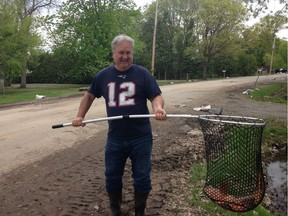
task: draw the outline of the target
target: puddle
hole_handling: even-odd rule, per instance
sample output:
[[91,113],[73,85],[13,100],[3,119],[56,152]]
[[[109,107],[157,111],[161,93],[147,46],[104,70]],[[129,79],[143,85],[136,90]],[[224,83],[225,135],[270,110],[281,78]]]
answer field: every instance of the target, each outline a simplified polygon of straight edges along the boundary
[[285,161],[275,161],[270,163],[269,163],[267,168],[268,178],[268,182],[267,193],[269,194],[271,201],[271,205],[270,207],[273,212],[282,215],[287,215],[287,162]]

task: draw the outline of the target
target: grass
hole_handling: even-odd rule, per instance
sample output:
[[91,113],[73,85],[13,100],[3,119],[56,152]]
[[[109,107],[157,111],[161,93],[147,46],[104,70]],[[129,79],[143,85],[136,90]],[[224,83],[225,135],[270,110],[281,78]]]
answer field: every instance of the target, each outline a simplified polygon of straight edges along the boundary
[[254,91],[250,93],[250,95],[254,100],[259,101],[270,102],[275,103],[279,103],[286,104],[287,102],[287,83],[280,82],[278,83],[272,84],[261,88],[257,91]]
[[[266,155],[270,153],[271,146],[276,143],[278,147],[281,148],[285,147],[287,144],[287,120],[280,119],[275,117],[271,115],[271,116],[265,119],[266,125],[264,129],[263,136],[263,154]],[[269,85],[265,86],[261,88],[257,91],[251,92],[251,98],[257,101],[262,101],[266,102],[273,103],[287,104],[287,82],[279,82]]]
[[193,165],[192,170],[190,177],[191,193],[191,198],[189,202],[192,206],[196,206],[199,207],[204,210],[207,215],[236,216],[242,215],[243,216],[273,216],[273,214],[271,213],[260,204],[260,205],[253,210],[243,213],[236,213],[229,211],[226,210],[222,208],[213,202],[204,195],[203,190],[205,182],[203,179],[205,179],[206,175],[206,163],[200,164],[197,163]]
[[4,96],[3,89],[0,93],[0,104],[5,104],[31,101],[35,100],[36,94],[40,95],[44,95],[46,97],[57,97],[71,95],[75,94],[79,94],[79,87],[83,87],[83,85],[75,84],[27,84],[27,87],[23,89],[18,86],[20,85],[13,85],[10,87],[5,88],[5,94]]
[[271,116],[266,119],[265,118],[266,123],[266,127],[264,128],[263,137],[263,154],[265,155],[267,155],[272,151],[270,150],[273,144],[278,144],[276,145],[280,148],[284,148],[287,143],[287,121]]

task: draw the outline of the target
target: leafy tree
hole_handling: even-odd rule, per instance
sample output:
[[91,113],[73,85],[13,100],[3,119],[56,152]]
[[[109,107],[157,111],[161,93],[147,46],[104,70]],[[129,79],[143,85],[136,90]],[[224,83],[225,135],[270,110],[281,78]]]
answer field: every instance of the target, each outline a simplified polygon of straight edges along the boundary
[[242,29],[242,24],[244,17],[245,19],[246,12],[245,8],[241,4],[236,1],[225,0],[221,1],[213,0],[199,0],[199,6],[198,4],[197,14],[195,18],[195,32],[194,34],[196,38],[194,46],[190,46],[186,51],[190,54],[197,57],[201,63],[203,68],[203,79],[207,79],[208,75],[208,68],[210,63],[213,59],[218,57],[225,52],[233,55],[233,50],[237,50],[237,41]]
[[21,72],[21,83],[20,87],[22,88],[26,88],[26,78],[27,62],[29,58],[29,53],[32,49],[38,45],[39,45],[39,38],[35,32],[33,30],[34,19],[33,16],[34,14],[39,12],[41,10],[40,9],[48,7],[52,5],[57,0],[14,0],[10,1],[11,4],[15,4],[17,6],[16,11],[18,15],[17,21],[19,32],[24,41],[26,42],[24,46],[22,46],[22,51],[21,49],[22,54],[21,61],[22,61]]
[[[246,49],[246,54],[253,57],[256,61],[255,62],[253,72],[259,67],[264,67],[267,69],[269,68],[272,56],[271,55],[271,51],[278,53],[279,41],[276,37],[276,32],[279,31],[285,22],[285,18],[279,15],[273,16],[268,15],[260,20],[260,23],[257,23],[251,27],[246,29],[243,33],[243,42],[245,51]],[[281,58],[278,54],[276,58]],[[281,62],[278,59],[277,62]],[[282,56],[285,58],[285,55]],[[275,40],[275,45],[274,43]]]
[[285,6],[286,2],[285,0],[242,0],[242,1],[248,9],[250,13],[254,18],[260,16],[258,15],[266,14],[269,9],[268,4],[272,2],[274,2],[274,4],[282,4],[283,6],[284,7],[276,12],[278,14],[284,13],[283,14],[283,16],[286,12],[285,13],[286,9],[285,11],[286,4]]
[[22,76],[21,83],[21,87],[25,89],[26,85],[27,63],[30,54],[35,47],[40,44],[40,39],[33,29],[34,21],[32,14],[37,11],[41,8],[46,6],[52,3],[52,0],[14,0],[8,1],[4,0],[0,0],[0,8],[1,12],[0,15],[1,19],[0,23],[1,49],[0,47],[1,56],[0,58],[2,70],[8,81],[18,76]]
[[27,32],[27,30],[31,24],[31,18],[27,17],[20,21],[18,12],[22,5],[21,3],[13,2],[1,1],[0,6],[1,11],[0,16],[0,24],[1,28],[0,33],[0,39],[1,43],[0,50],[1,55],[0,59],[2,72],[4,76],[8,82],[14,78],[22,74],[26,73],[26,60],[29,56],[30,48],[38,42],[39,42],[39,38],[31,33]]
[[[249,28],[244,28],[243,24],[247,16],[247,7],[253,0],[238,1],[232,0],[159,0],[156,42],[156,74],[158,78],[173,79],[219,77],[223,76],[222,70],[226,69],[226,76],[253,75],[258,67],[266,66],[271,58],[271,49],[276,33],[283,23],[280,12],[274,16],[266,17],[259,23]],[[110,41],[117,35],[123,33],[132,36],[136,42],[134,62],[147,68],[151,68],[152,46],[155,17],[156,1],[147,6],[145,11],[135,10],[135,4],[130,0],[121,1],[117,0],[98,0],[74,1],[70,0],[63,4],[55,15],[47,17],[45,21],[50,29],[50,36],[54,44],[50,52],[46,52],[30,56],[29,67],[33,72],[29,79],[34,81],[38,79],[42,82],[61,82],[86,83],[90,82],[95,72],[112,63]],[[280,40],[276,39],[275,44],[274,67],[282,65],[285,60],[285,50]],[[256,6],[265,10],[266,1],[257,1]],[[256,12],[255,3],[251,7]]]
[[[134,10],[135,4],[129,0],[123,1],[118,0],[112,1],[89,0],[84,2],[80,1],[69,1],[61,6],[60,11],[56,14],[47,18],[46,22],[51,24],[50,26],[51,37],[54,41],[52,52],[61,59],[60,65],[62,65],[60,73],[71,81],[76,82],[90,82],[95,72],[108,65],[111,64],[111,42],[114,37],[119,34],[127,34],[136,39],[136,48],[135,52],[137,57],[137,51],[141,48],[142,44],[138,42],[136,34],[138,27],[137,21],[141,14],[139,10]],[[69,67],[67,68],[66,62],[69,62]]]
[[[282,68],[286,68],[287,70],[287,58],[288,60],[287,55],[288,54],[287,47],[287,41],[285,40],[281,40],[280,38],[277,48],[277,52],[275,53],[279,54],[279,55],[281,59],[278,61],[281,61],[281,65],[277,66],[280,68],[280,67]],[[276,67],[276,64],[275,65]]]
[[17,16],[13,9],[13,5],[5,4],[6,3],[2,0],[1,0],[0,3],[0,41],[1,45],[0,46],[0,76],[6,78],[4,79],[9,80],[15,70],[19,67],[20,63],[17,61],[14,50],[12,50],[12,43],[13,37],[12,37],[15,32],[15,27],[14,23]]
[[[193,18],[195,11],[195,2],[192,0],[165,0],[159,0],[159,4],[157,18],[158,18],[156,40],[156,69],[157,77],[160,78],[179,79],[184,73],[186,77],[187,72],[191,73],[191,67],[188,62],[192,61],[185,55],[185,47],[188,46],[189,41],[192,36],[192,29],[194,25]],[[156,5],[156,3],[152,3],[143,14],[143,20],[139,38],[144,41],[146,45],[145,54],[148,58],[146,67],[150,67],[152,48],[152,43],[154,28]]]
[[273,68],[275,69],[286,68],[287,70],[287,41],[279,39],[277,39],[276,42],[275,51],[275,55],[272,57],[271,53],[268,52],[264,54],[263,61],[264,61],[266,65],[270,65],[272,59]]

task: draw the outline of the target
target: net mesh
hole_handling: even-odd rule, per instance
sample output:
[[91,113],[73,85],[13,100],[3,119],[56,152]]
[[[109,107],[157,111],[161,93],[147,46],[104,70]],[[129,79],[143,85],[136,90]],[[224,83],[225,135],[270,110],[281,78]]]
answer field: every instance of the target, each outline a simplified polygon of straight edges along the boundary
[[208,116],[200,116],[198,119],[204,135],[206,153],[207,167],[207,171],[206,180],[204,188],[204,193],[213,201],[225,209],[237,212],[245,212],[253,209],[261,203],[265,193],[265,188],[263,171],[262,167],[261,152],[262,134],[265,124],[262,119],[252,118],[247,117],[206,115]]

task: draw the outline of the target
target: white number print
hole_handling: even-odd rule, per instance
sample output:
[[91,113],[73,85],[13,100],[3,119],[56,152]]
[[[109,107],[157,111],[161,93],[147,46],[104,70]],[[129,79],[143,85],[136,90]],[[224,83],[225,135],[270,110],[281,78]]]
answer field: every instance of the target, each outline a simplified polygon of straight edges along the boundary
[[[119,95],[118,106],[130,106],[135,105],[135,100],[133,97],[135,94],[136,89],[135,88],[135,84],[132,82],[125,82],[120,84],[119,89],[123,90]],[[116,92],[116,83],[112,82],[108,84],[108,103],[109,107],[116,107],[117,105],[116,96],[115,98]]]
[[108,83],[108,106],[111,107],[116,107],[115,96],[115,91],[116,83],[112,82],[110,83]]

